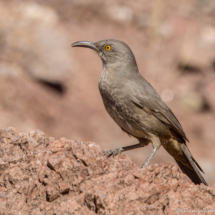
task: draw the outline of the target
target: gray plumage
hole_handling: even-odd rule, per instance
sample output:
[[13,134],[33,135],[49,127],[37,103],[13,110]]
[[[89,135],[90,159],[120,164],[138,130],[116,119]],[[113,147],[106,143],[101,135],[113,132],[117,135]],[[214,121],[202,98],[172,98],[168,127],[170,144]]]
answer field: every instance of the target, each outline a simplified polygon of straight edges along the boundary
[[207,184],[198,169],[202,170],[191,154],[186,145],[186,140],[188,140],[182,127],[170,108],[164,103],[154,88],[139,73],[135,58],[131,50],[128,45],[120,41],[114,40],[104,40],[93,43],[93,42],[82,41],[71,44],[74,47],[86,47],[95,50],[101,58],[103,63],[103,68],[99,83],[99,89],[105,108],[114,121],[120,126],[122,130],[139,140],[138,144],[104,152],[107,156],[119,154],[123,151],[129,150],[147,145],[151,142],[154,149],[142,167],[146,167],[154,155],[161,145],[165,148],[170,155],[172,155],[184,173],[188,175],[192,181],[196,184],[202,183]]

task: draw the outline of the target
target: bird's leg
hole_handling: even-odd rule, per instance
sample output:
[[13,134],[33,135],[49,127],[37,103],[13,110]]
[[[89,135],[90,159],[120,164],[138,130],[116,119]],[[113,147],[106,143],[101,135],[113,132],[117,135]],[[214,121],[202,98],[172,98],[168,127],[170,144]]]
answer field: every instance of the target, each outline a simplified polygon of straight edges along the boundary
[[108,157],[112,155],[113,157],[117,155],[122,153],[122,152],[138,148],[143,147],[147,145],[148,145],[149,141],[148,139],[142,139],[140,140],[142,141],[137,144],[132,145],[119,148],[115,149],[116,150],[111,150],[107,151],[103,150],[101,151],[105,154],[104,155]]
[[141,167],[142,168],[143,168],[147,166],[148,166],[149,163],[155,154],[158,149],[160,148],[161,144],[161,143],[159,138],[155,136],[154,135],[151,139],[152,142],[153,150],[145,162]]

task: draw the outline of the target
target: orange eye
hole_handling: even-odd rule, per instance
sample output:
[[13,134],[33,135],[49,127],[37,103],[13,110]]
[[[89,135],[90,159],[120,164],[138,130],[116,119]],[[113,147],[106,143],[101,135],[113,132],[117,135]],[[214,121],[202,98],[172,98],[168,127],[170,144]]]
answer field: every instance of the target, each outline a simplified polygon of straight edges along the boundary
[[108,45],[104,48],[108,51],[112,48],[110,47],[112,46]]

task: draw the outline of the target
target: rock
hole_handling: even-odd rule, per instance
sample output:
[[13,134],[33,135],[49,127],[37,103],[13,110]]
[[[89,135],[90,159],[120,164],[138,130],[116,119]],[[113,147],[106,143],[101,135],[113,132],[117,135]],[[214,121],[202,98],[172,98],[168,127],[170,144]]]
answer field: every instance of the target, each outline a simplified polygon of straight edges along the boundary
[[198,112],[203,111],[206,107],[207,106],[206,102],[201,95],[200,95],[196,93],[192,92],[193,93],[188,93],[179,95],[179,101],[182,107],[184,107],[193,111],[197,111]]
[[131,8],[123,6],[113,6],[113,4],[110,4],[109,3],[107,12],[111,19],[112,19],[119,22],[127,23],[131,23],[131,22],[133,18],[133,12]]
[[205,87],[203,92],[205,97],[207,100],[210,106],[214,111],[215,109],[215,99],[214,95],[215,85],[215,81],[214,79],[210,79],[212,80],[208,81]]
[[0,152],[1,156],[0,163],[0,214],[81,214],[182,214],[188,210],[212,210],[215,205],[214,201],[215,197],[215,190],[202,184],[200,185],[194,185],[187,176],[180,171],[177,165],[171,163],[165,164],[157,164],[140,169],[134,164],[129,159],[126,155],[122,154],[115,157],[106,158],[103,154],[99,146],[92,142],[85,143],[64,138],[57,140],[53,138],[46,138],[43,132],[37,130],[26,134],[10,127],[9,129],[0,129],[0,137],[1,143]]
[[0,21],[0,36],[1,34],[0,43],[1,50],[0,57],[0,75],[5,75],[18,76],[21,69],[33,79],[44,81],[51,83],[61,83],[66,80],[72,67],[69,49],[71,43],[63,33],[63,29],[60,25],[57,13],[52,9],[37,3],[29,2],[30,3],[24,2],[5,3],[1,1],[0,4],[0,11],[2,18]]

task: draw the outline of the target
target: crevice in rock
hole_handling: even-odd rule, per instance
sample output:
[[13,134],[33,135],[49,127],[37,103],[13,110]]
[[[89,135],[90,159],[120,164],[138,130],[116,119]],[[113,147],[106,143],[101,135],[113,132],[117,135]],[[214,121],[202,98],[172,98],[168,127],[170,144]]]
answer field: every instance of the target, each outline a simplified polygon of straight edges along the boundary
[[192,73],[198,73],[202,72],[200,68],[199,67],[194,65],[188,64],[179,63],[178,65],[178,69],[184,71],[182,72],[186,72],[189,73],[187,72]]
[[49,202],[49,199],[47,191],[46,192],[46,201]]
[[166,206],[164,204],[162,209],[164,213],[165,211]]
[[38,82],[48,88],[61,95],[61,97],[64,93],[65,95],[66,89],[65,87],[62,83],[58,82],[52,82],[45,80],[40,79],[39,81],[38,79]]
[[84,166],[88,167],[87,163],[82,159],[79,159],[75,154],[73,155],[77,161],[81,161],[81,162]]
[[98,211],[96,200],[96,197],[94,196],[93,200],[95,207],[95,212],[97,215]]
[[84,161],[86,160],[80,159],[84,166],[88,167],[87,163]]
[[66,190],[61,193],[62,195],[66,195],[69,194],[69,189]]
[[59,175],[63,181],[64,181],[64,180],[61,174],[55,170],[55,169],[51,164],[48,159],[47,162],[47,167],[54,171],[58,174],[59,174]]

